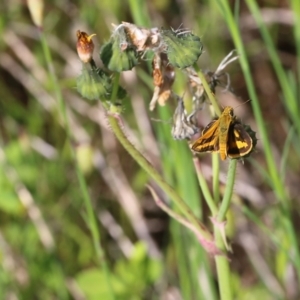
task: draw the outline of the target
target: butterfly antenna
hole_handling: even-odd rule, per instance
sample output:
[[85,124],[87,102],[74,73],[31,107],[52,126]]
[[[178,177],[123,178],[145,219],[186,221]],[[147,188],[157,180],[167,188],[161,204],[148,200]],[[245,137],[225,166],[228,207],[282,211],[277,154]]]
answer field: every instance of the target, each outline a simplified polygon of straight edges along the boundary
[[251,101],[251,99],[249,99],[244,102],[236,106],[234,109],[238,108],[238,107],[243,105],[246,104],[246,103]]

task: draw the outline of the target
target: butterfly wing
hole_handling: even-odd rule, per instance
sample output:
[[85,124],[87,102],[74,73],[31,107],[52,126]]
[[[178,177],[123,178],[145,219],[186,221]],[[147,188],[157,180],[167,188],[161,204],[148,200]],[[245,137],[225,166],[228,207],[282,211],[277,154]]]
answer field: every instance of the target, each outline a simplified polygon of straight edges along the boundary
[[253,143],[252,139],[245,129],[243,125],[240,123],[234,122],[231,126],[228,133],[227,149],[227,153],[228,157],[233,158],[238,158],[246,155],[250,153],[253,148]]
[[214,120],[207,125],[202,132],[202,136],[196,140],[193,144],[191,148],[195,151],[198,152],[217,152],[219,149],[219,120]]

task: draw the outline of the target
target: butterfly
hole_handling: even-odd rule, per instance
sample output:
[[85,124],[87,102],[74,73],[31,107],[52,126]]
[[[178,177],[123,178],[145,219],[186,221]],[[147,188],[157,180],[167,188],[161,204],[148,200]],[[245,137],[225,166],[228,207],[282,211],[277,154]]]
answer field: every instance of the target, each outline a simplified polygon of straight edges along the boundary
[[196,152],[219,152],[222,160],[224,160],[228,157],[232,159],[236,159],[244,156],[250,153],[253,149],[256,143],[256,138],[254,141],[253,131],[249,128],[242,124],[237,120],[232,107],[228,106],[224,108],[224,109],[220,117],[216,120],[214,120],[207,125],[202,132],[202,136],[195,141],[190,148]]

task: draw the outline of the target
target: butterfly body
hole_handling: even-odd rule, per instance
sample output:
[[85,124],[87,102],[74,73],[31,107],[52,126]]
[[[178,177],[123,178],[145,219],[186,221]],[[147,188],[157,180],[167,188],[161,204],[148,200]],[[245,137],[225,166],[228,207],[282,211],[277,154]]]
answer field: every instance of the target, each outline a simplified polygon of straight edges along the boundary
[[248,154],[252,151],[253,147],[253,142],[252,138],[241,123],[237,121],[232,107],[228,106],[224,108],[224,109],[219,119],[213,121],[208,124],[202,132],[202,136],[193,143],[191,147],[193,151],[200,152],[219,152],[222,160],[225,160],[227,157],[232,158],[239,158]]

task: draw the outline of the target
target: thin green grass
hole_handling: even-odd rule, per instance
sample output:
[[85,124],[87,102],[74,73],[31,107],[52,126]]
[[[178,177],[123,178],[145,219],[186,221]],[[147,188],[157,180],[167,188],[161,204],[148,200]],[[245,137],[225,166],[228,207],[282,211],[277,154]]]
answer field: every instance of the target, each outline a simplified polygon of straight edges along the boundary
[[[275,44],[267,28],[262,19],[258,5],[255,1],[247,0],[247,4],[256,22],[263,39],[271,61],[275,71],[280,84],[284,100],[283,102],[285,105],[293,123],[300,137],[300,131],[299,108],[299,104],[297,100],[297,94],[294,94],[289,81],[286,73],[283,67],[276,50]],[[295,29],[295,35],[298,39],[299,30]],[[297,51],[299,51],[298,48],[297,46]]]
[[[282,205],[282,211],[279,211],[279,219],[282,225],[286,230],[288,234],[295,253],[295,261],[298,278],[300,278],[300,264],[299,247],[297,242],[295,229],[293,226],[291,218],[289,205],[290,201],[283,179],[280,173],[270,147],[271,143],[266,130],[266,125],[260,107],[259,102],[250,70],[245,49],[239,29],[238,25],[235,21],[228,2],[226,1],[218,1],[220,8],[227,23],[237,50],[240,55],[240,61],[247,85],[254,113],[268,166],[268,171],[271,181],[271,187],[273,188],[278,200],[280,200]],[[300,132],[299,129],[298,105],[296,103],[296,98],[292,92],[292,88],[287,80],[285,72],[277,55],[275,46],[270,35],[267,30],[265,25],[262,20],[259,9],[256,2],[248,0],[246,2],[256,22],[261,33],[270,56],[271,60],[280,83],[288,110],[298,132]]]
[[234,42],[237,50],[240,56],[240,61],[242,70],[244,74],[254,113],[263,146],[264,151],[267,162],[270,175],[274,184],[274,188],[277,195],[282,201],[286,201],[287,199],[285,188],[283,182],[281,181],[271,149],[268,136],[266,129],[265,123],[263,118],[254,84],[251,74],[250,68],[248,63],[245,49],[239,30],[238,24],[236,24],[228,2],[226,1],[218,1],[220,8],[220,10],[223,14],[224,18],[227,23]]
[[[59,109],[67,135],[68,142],[70,147],[71,156],[75,166],[77,178],[79,183],[80,191],[81,191],[85,206],[87,215],[86,221],[88,222],[88,226],[91,232],[95,251],[99,267],[103,270],[104,275],[106,281],[106,285],[109,291],[108,294],[111,300],[115,299],[115,294],[111,284],[110,276],[110,272],[105,255],[101,245],[101,237],[96,217],[93,210],[92,202],[90,197],[85,179],[82,171],[77,161],[75,151],[72,144],[72,137],[71,130],[67,115],[66,106],[65,106],[60,87],[55,72],[52,59],[47,40],[43,31],[41,31],[41,41],[45,58],[48,68],[53,89],[55,93],[57,102],[59,106]],[[116,91],[114,91],[113,95],[116,96]]]
[[[295,43],[297,54],[297,72],[298,76],[300,73],[300,2],[296,0],[290,0],[291,7],[291,11],[293,12],[294,17],[293,19],[295,23],[293,27]],[[299,95],[299,88],[298,88],[294,94],[296,99]],[[298,86],[299,86],[300,80],[299,76],[298,77]]]

